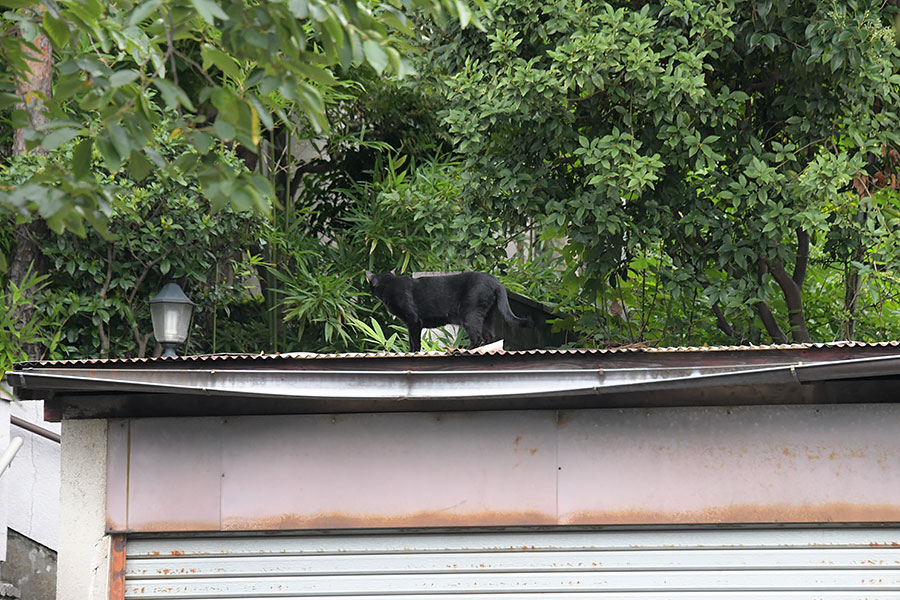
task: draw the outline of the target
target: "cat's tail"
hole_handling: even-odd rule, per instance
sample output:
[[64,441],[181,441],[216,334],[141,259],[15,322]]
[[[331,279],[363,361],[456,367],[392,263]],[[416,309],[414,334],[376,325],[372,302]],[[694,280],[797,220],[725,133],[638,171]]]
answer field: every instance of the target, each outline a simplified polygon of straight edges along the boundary
[[517,316],[513,313],[508,300],[508,295],[506,289],[501,285],[497,290],[497,308],[500,314],[504,319],[508,323],[521,328],[529,328],[534,327],[534,323],[530,317],[522,318]]

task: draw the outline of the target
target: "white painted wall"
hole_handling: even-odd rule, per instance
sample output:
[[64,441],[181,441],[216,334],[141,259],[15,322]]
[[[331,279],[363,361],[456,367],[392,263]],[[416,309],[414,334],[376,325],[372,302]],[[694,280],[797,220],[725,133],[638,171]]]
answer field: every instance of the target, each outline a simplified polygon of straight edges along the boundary
[[[7,488],[6,481],[9,479],[8,470],[6,474],[0,474],[0,562],[6,560],[7,538]],[[10,433],[9,419],[10,415],[10,402],[2,395],[5,389],[0,389],[0,453],[6,450],[10,443],[11,438]]]
[[[24,443],[7,474],[8,527],[52,550],[58,550],[59,524],[60,444],[12,424],[10,430],[13,437],[22,437]],[[45,429],[59,433],[61,424],[46,422],[43,418],[43,401],[14,402],[11,407],[11,414]]]
[[57,590],[57,600],[107,600],[109,536],[105,534],[106,481],[107,463],[107,421],[100,419],[85,420],[64,420],[62,426],[60,518]]

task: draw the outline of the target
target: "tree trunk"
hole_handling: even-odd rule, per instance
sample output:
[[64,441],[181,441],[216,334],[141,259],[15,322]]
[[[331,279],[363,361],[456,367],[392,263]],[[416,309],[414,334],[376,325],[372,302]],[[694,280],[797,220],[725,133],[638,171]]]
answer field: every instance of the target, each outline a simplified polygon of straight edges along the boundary
[[[777,344],[784,344],[789,342],[788,338],[778,324],[768,304],[762,301],[758,301],[753,305],[772,341]],[[769,271],[767,260],[761,259],[758,264],[758,280],[761,286],[766,273]]]
[[796,262],[793,275],[788,274],[781,260],[777,260],[774,264],[770,265],[770,272],[781,288],[787,305],[789,321],[791,326],[791,336],[795,342],[807,343],[811,341],[805,321],[802,298],[802,286],[805,276],[809,253],[809,234],[801,229],[797,229],[797,236],[798,245]]
[[[30,68],[30,73],[16,73],[15,79],[16,93],[23,102],[16,108],[24,108],[32,127],[36,128],[46,124],[50,121],[45,112],[45,100],[51,96],[52,88],[52,49],[49,41],[43,33],[39,33],[32,42],[34,49],[22,41],[22,49]],[[19,129],[14,131],[13,144],[13,155],[26,154],[26,149],[23,130]],[[39,18],[45,10],[43,5],[38,4],[32,9]],[[45,153],[43,148],[34,150],[39,153]]]
[[857,309],[860,292],[860,285],[861,281],[858,267],[853,266],[853,262],[861,263],[865,258],[865,250],[862,248],[856,248],[845,265],[844,280],[844,304],[843,304],[845,319],[842,326],[843,339],[848,340],[854,339],[855,331],[855,316]]
[[[30,67],[30,73],[16,74],[15,81],[17,94],[22,101],[18,108],[25,108],[32,128],[46,124],[49,120],[45,112],[44,100],[51,95],[52,52],[49,41],[41,32],[32,42],[36,50],[21,42]],[[14,231],[14,243],[12,248],[9,271],[9,282],[21,286],[30,268],[33,275],[42,275],[48,273],[48,263],[41,250],[41,240],[50,232],[45,222],[37,218],[33,221],[17,226]],[[15,307],[15,314],[19,323],[26,323],[33,317],[35,310],[33,301]],[[13,140],[13,155],[19,155],[27,153],[23,130],[15,130]],[[24,350],[30,358],[40,358],[43,351],[42,343],[27,344]],[[35,297],[37,290],[31,288],[25,291],[26,297],[30,299]],[[33,9],[37,15],[41,15],[45,8],[41,5],[36,5]],[[35,153],[46,153],[42,148],[36,148]]]
[[842,326],[843,340],[852,340],[855,332],[855,315],[857,304],[859,288],[859,270],[848,263],[845,267],[845,277],[844,312],[846,316]]

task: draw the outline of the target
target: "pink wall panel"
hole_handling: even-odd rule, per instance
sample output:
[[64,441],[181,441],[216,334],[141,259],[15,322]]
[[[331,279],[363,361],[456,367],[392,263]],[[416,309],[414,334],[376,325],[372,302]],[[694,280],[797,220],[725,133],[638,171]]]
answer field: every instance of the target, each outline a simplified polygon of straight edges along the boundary
[[166,531],[219,530],[221,522],[220,515],[222,467],[221,463],[223,423],[222,418],[190,418],[186,419],[135,419],[131,421],[128,497],[128,529],[135,531]]
[[607,410],[268,416],[262,417],[142,419],[131,420],[129,431],[110,428],[109,527],[112,531],[256,530],[497,525],[828,522],[900,522],[900,406],[861,405],[775,406]]
[[814,406],[702,408],[562,412],[560,420],[559,518],[561,523],[721,523],[871,521],[900,521],[900,410],[889,405],[834,405]]
[[260,529],[456,525],[471,523],[510,524],[551,524],[556,520],[556,495],[555,416],[551,413],[385,414],[341,416],[297,416],[274,419],[259,417],[230,420],[225,429],[225,440],[257,440],[250,449],[244,444],[226,444],[223,456],[226,476],[223,482],[222,524],[224,529]]

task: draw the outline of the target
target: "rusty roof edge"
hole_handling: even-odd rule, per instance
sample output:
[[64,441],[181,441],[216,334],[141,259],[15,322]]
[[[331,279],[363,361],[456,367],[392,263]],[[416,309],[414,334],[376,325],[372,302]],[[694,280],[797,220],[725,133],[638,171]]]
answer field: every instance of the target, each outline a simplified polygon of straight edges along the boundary
[[569,369],[458,371],[340,371],[336,370],[296,371],[254,371],[140,370],[122,374],[120,378],[98,377],[57,370],[29,369],[7,373],[9,382],[14,388],[48,392],[134,392],[305,399],[452,399],[557,397],[643,391],[655,391],[722,386],[736,386],[766,384],[801,384],[832,380],[857,379],[900,375],[900,355],[758,367],[736,366],[683,369],[659,368],[627,369]]
[[386,359],[497,356],[567,356],[623,354],[694,354],[731,352],[736,353],[754,353],[774,351],[820,350],[852,348],[897,348],[900,353],[900,340],[874,342],[840,341],[813,343],[803,343],[733,346],[695,346],[661,347],[634,345],[603,348],[509,350],[454,349],[446,352],[393,353],[385,352],[333,353],[292,352],[269,354],[251,354],[247,353],[195,355],[174,357],[132,358],[101,358],[69,359],[50,361],[26,361],[15,364],[14,368],[52,366],[106,365],[129,364],[164,364],[245,361],[333,360],[348,359]]

